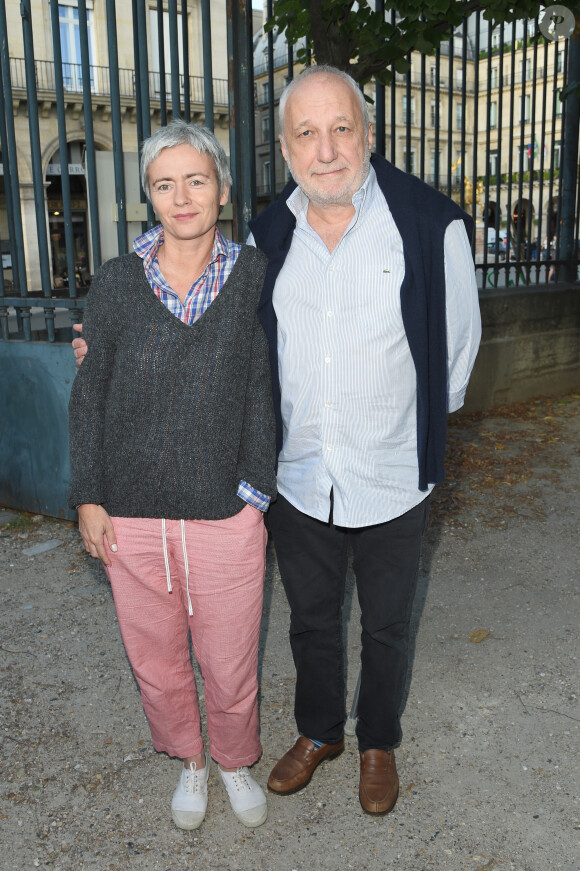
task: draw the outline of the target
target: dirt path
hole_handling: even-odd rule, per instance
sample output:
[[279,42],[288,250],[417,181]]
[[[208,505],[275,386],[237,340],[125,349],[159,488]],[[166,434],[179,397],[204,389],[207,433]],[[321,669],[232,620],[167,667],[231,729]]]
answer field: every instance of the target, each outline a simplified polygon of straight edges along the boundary
[[[288,798],[269,796],[269,821],[258,830],[246,830],[234,820],[221,784],[211,776],[208,815],[196,833],[179,832],[169,820],[169,805],[180,763],[151,751],[148,728],[120,640],[110,591],[103,572],[83,551],[74,525],[49,519],[0,512],[0,634],[2,769],[0,787],[0,870],[41,869],[53,871],[123,871],[127,869],[289,871],[396,868],[400,871],[491,871],[578,871],[578,758],[580,712],[578,705],[578,531],[580,527],[580,396],[572,395],[453,418],[450,427],[448,481],[435,495],[416,602],[413,677],[403,718],[404,740],[397,754],[402,792],[394,813],[380,820],[363,815],[357,797],[357,753],[352,737],[342,757],[321,767],[306,790]],[[264,754],[254,771],[260,782],[295,737],[292,708],[294,673],[287,640],[288,612],[273,553],[270,553],[262,634],[261,717]],[[351,581],[347,606],[349,687],[352,694],[358,670],[358,611]],[[39,553],[29,549],[61,542]]]

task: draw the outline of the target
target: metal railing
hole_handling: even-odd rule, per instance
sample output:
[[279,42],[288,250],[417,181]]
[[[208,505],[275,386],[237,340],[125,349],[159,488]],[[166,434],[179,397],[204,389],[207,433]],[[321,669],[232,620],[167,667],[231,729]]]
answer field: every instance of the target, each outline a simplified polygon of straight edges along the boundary
[[[55,64],[51,61],[35,60],[34,66],[37,91],[43,96],[56,93],[56,75]],[[110,67],[89,65],[89,88],[92,95],[106,97],[111,96]],[[66,94],[83,94],[83,65],[63,62],[62,67],[63,88]],[[10,73],[13,90],[18,97],[18,92],[27,92],[26,59],[10,57]],[[119,94],[121,98],[135,101],[137,94],[135,69],[118,68]],[[148,76],[150,97],[159,99],[163,83],[165,93],[171,93],[172,79],[170,72],[162,75],[159,71],[149,71]],[[214,105],[228,107],[228,79],[212,79]],[[189,93],[191,102],[204,104],[204,78],[200,76],[189,76]],[[185,76],[179,75],[179,91],[182,96],[185,92]]]

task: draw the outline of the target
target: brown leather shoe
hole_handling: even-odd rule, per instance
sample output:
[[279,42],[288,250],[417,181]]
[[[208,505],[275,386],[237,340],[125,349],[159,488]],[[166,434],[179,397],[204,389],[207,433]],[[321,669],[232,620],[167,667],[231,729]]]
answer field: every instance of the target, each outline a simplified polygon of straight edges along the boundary
[[387,751],[375,749],[370,749],[360,754],[360,778],[359,797],[362,808],[367,813],[374,815],[385,815],[392,810],[397,800],[399,789],[399,781],[396,767],[394,751]]
[[336,744],[323,744],[319,749],[310,739],[300,736],[294,746],[277,762],[268,779],[268,788],[277,794],[286,795],[294,793],[307,785],[310,781],[316,767],[325,759],[333,759],[344,751],[344,738]]

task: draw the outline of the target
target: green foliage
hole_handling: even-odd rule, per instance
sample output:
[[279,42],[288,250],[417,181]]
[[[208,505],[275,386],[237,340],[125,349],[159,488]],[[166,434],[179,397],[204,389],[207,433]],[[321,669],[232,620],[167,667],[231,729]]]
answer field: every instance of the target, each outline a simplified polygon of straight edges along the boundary
[[[357,3],[352,0],[275,0],[272,18],[266,24],[267,31],[277,28],[286,31],[286,39],[293,44],[306,37],[318,64],[331,64],[347,71],[362,85],[374,78],[385,85],[391,80],[392,70],[404,74],[409,68],[408,54],[413,50],[432,55],[455,27],[459,27],[467,16],[481,10],[485,19],[495,25],[525,18],[536,18],[544,5],[536,0],[491,0],[412,0],[385,0],[385,14],[374,11],[374,1]],[[580,2],[567,4],[580,18]],[[302,50],[297,54],[300,61],[306,61],[306,51]]]

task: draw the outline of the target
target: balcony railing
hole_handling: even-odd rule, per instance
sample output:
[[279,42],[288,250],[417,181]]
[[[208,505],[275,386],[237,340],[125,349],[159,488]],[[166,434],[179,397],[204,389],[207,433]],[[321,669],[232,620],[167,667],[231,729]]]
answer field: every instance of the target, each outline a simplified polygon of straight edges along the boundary
[[[35,60],[36,86],[39,93],[54,93],[56,89],[54,63],[50,61]],[[62,62],[62,72],[65,93],[82,94],[83,84],[82,65]],[[91,92],[96,96],[110,96],[109,67],[90,66],[89,70]],[[135,69],[119,68],[120,97],[132,100],[136,100],[135,77]],[[24,58],[10,58],[10,68],[12,88],[17,91],[26,89],[26,74]],[[228,83],[226,79],[213,79],[214,105],[224,107],[228,105]],[[191,102],[204,104],[204,81],[202,76],[189,76]],[[161,91],[162,77],[159,72],[151,71],[149,75],[149,96],[154,99],[159,98]],[[171,76],[168,72],[165,76],[165,93],[171,95]],[[184,93],[184,76],[180,76],[180,91]]]

